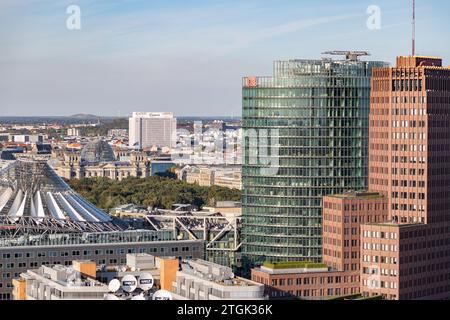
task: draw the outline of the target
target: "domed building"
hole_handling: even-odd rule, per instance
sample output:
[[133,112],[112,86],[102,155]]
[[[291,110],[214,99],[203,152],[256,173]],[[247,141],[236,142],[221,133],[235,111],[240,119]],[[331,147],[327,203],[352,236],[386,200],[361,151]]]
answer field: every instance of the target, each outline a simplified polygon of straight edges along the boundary
[[117,155],[111,146],[105,140],[96,140],[90,142],[83,147],[81,153],[73,150],[69,149],[53,156],[52,166],[59,176],[68,179],[77,179],[103,177],[115,180],[121,180],[130,177],[140,177],[144,178],[150,176],[150,163],[145,153],[135,152],[128,152],[128,156],[124,157],[120,151]]
[[90,142],[82,149],[80,159],[83,164],[93,164],[113,162],[116,161],[116,157],[112,148],[106,141],[100,140],[97,140]]

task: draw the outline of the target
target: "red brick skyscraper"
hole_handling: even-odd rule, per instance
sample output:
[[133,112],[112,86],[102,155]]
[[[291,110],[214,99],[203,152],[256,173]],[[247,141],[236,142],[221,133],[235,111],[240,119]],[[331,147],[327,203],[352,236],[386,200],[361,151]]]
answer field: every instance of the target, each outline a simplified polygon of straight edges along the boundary
[[366,224],[361,227],[361,292],[365,295],[381,294],[388,299],[435,299],[450,298],[450,67],[442,67],[442,60],[437,57],[398,57],[396,68],[374,68],[372,83],[369,143],[369,190],[379,192],[385,195],[388,202],[389,222],[382,224]]

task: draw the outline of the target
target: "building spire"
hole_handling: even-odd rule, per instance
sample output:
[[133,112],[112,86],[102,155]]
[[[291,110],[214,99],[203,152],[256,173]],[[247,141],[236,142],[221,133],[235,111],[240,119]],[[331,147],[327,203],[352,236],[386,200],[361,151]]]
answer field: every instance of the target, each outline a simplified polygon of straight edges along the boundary
[[412,0],[412,4],[413,8],[412,13],[412,56],[415,56],[416,52],[415,43],[416,23],[415,5],[415,0]]

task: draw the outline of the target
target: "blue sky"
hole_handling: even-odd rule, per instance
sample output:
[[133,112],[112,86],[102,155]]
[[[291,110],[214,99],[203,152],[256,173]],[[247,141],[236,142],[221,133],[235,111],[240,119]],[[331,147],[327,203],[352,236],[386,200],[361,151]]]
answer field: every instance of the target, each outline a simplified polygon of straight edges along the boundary
[[[234,116],[241,114],[241,77],[248,75],[271,75],[273,60],[291,58],[319,58],[322,51],[331,50],[366,50],[372,53],[371,59],[393,62],[397,55],[410,53],[411,15],[410,0],[314,0],[121,0],[0,0],[0,116],[21,115],[68,115],[81,112],[103,115],[127,115],[133,111],[172,111],[179,115],[211,115]],[[450,2],[440,0],[417,0],[417,51],[421,54],[442,56],[450,66],[450,47],[448,43]],[[66,8],[73,3],[81,8],[81,30],[71,31],[66,28]],[[381,8],[381,30],[370,30],[365,26],[369,15],[365,12],[371,4]]]

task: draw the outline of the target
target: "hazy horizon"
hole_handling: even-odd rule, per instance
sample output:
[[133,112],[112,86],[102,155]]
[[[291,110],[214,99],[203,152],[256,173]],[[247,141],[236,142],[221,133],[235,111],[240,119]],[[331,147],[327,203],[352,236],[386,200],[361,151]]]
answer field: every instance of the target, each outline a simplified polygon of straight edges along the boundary
[[[80,115],[91,116],[98,118],[128,118],[132,116],[130,115],[117,116],[113,115],[91,114],[86,114],[82,114],[60,115],[33,115],[35,116],[23,115],[19,116],[15,115],[10,115],[4,116],[0,115],[0,119],[3,118],[71,118],[73,119]],[[174,114],[174,118],[242,118],[242,116],[213,115],[206,116],[191,114],[193,115],[180,115]],[[84,119],[86,118],[81,118]]]
[[[363,59],[393,62],[398,55],[408,55],[411,51],[411,0],[388,1],[344,0],[338,2],[331,0],[304,1],[300,0],[170,0],[69,0],[54,1],[48,0],[1,0],[0,8],[0,116],[66,116],[81,113],[108,116],[128,116],[134,111],[169,111],[178,116],[241,116],[241,83],[244,76],[271,76],[273,60],[301,58],[319,58],[324,50],[368,50],[373,56]],[[450,21],[446,16],[450,3],[436,0],[417,0],[417,50],[420,54],[444,57],[444,65],[450,65],[450,49],[445,40]],[[81,30],[69,30],[66,25],[68,6],[75,4],[81,9]],[[367,7],[377,5],[381,10],[381,30],[370,30],[367,26]]]

